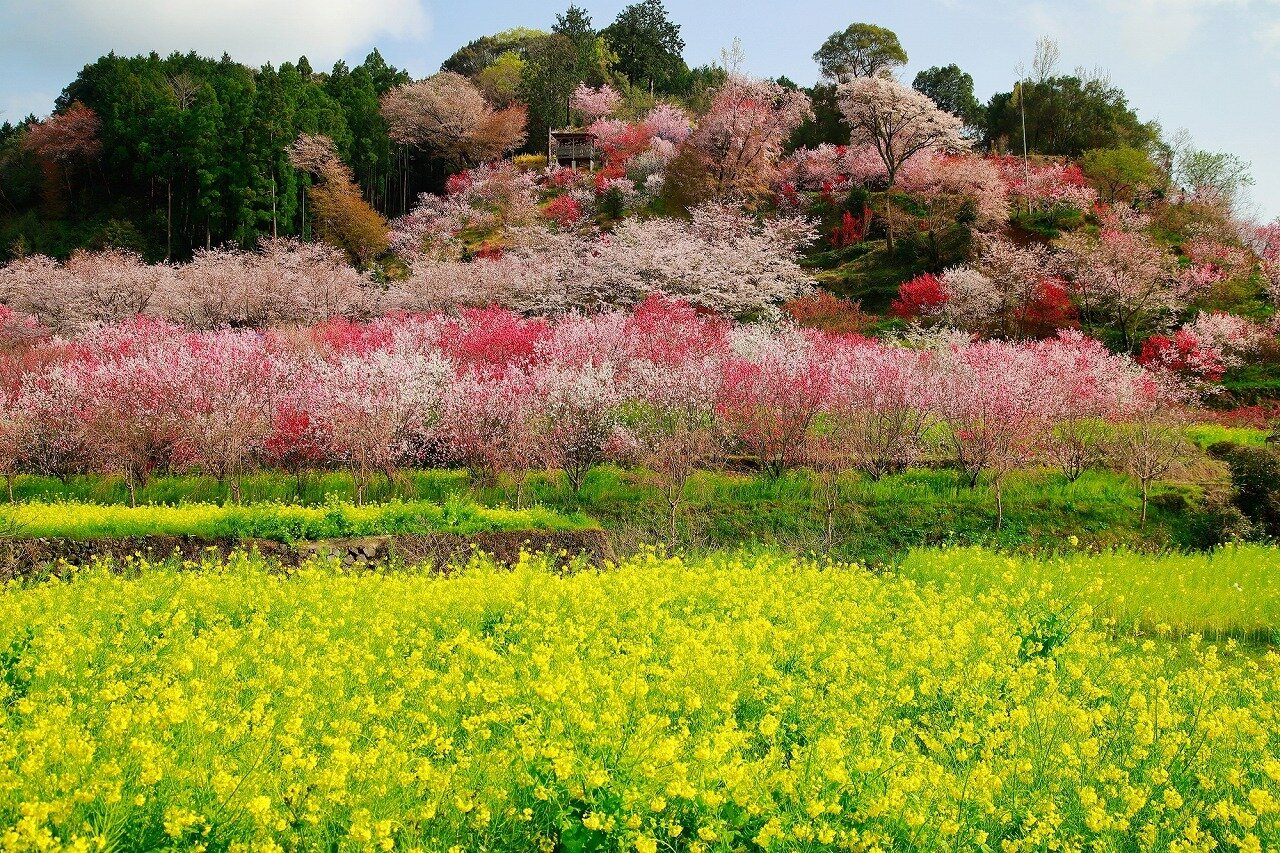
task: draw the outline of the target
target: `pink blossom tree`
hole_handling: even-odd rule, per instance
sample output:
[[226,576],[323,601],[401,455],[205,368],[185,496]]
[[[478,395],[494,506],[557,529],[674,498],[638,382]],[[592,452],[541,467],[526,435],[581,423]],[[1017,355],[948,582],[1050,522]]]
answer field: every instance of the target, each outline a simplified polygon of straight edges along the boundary
[[596,89],[581,82],[573,91],[570,97],[570,107],[580,114],[588,125],[599,119],[611,116],[621,103],[622,97],[614,88],[606,83]]
[[189,402],[177,424],[175,455],[226,484],[235,503],[241,501],[241,479],[246,470],[264,455],[266,441],[272,434],[272,415],[280,385],[289,377],[283,366],[263,351],[261,339],[253,334],[221,332],[203,336],[187,335],[173,351],[169,368],[185,382]]
[[1044,449],[1046,456],[1056,464],[1069,482],[1074,482],[1087,470],[1103,463],[1108,449],[1109,423],[1123,418],[1141,402],[1150,398],[1158,386],[1151,383],[1149,375],[1128,356],[1112,354],[1098,341],[1073,330],[1059,332],[1057,338],[1036,345],[1041,362],[1041,381],[1046,391],[1046,403],[1052,423]]
[[1180,271],[1173,257],[1144,233],[1131,227],[1103,227],[1096,240],[1082,235],[1071,235],[1064,242],[1067,249],[1071,291],[1084,317],[1095,323],[1109,323],[1121,333],[1124,348],[1131,351],[1144,332],[1163,326],[1196,294],[1204,289],[1204,282]]
[[441,403],[440,431],[452,454],[469,468],[477,482],[496,485],[504,474],[512,477],[515,484],[515,504],[518,509],[523,506],[524,487],[528,472],[544,457],[535,420],[544,409],[537,387],[529,374],[518,368],[511,368],[498,375],[487,376],[468,371],[448,385]]
[[[66,378],[77,391],[76,422],[91,465],[103,473],[122,474],[129,492],[131,505],[136,505],[138,488],[145,486],[152,473],[170,466],[191,392],[181,375],[170,369],[177,329],[150,321],[139,321],[129,325],[122,340],[117,329],[86,357],[69,362]],[[113,353],[112,336],[124,345]]]
[[566,304],[598,309],[613,304],[635,304],[654,291],[724,314],[773,313],[777,304],[809,291],[812,281],[799,265],[800,249],[814,239],[812,225],[805,220],[767,220],[761,224],[740,211],[717,205],[694,207],[689,224],[665,218],[646,220],[630,219],[619,225],[605,241],[589,247],[589,254],[581,255],[581,268],[566,280],[575,288],[567,295]]
[[401,462],[415,459],[432,436],[449,371],[446,362],[436,354],[407,351],[375,351],[362,356],[342,356],[315,365],[314,395],[309,404],[325,437],[331,457],[348,469],[355,480],[357,503],[363,503],[375,473],[382,472],[390,485],[395,483]]
[[803,461],[806,436],[815,418],[820,412],[829,389],[828,378],[812,358],[808,341],[797,333],[793,332],[773,338],[757,338],[744,348],[740,337],[738,347],[740,354],[727,358],[723,365],[715,406],[715,416],[722,434],[730,446],[747,454],[768,477],[776,478]]
[[487,102],[482,92],[467,78],[454,72],[444,71],[424,80],[402,84],[383,95],[382,113],[393,141],[406,145],[432,151],[459,166],[466,167],[489,161],[519,147],[525,140],[525,107],[517,104],[497,111]]
[[684,188],[688,197],[695,201],[735,199],[748,200],[759,198],[773,184],[773,174],[787,138],[802,122],[813,115],[809,97],[798,90],[788,89],[773,81],[752,79],[731,73],[726,82],[714,92],[711,106],[684,145],[692,172],[687,176],[691,185]]
[[688,112],[676,105],[662,101],[651,109],[644,118],[644,124],[649,127],[654,136],[675,145],[683,143],[693,131],[694,122]]
[[622,401],[613,366],[609,364],[577,366],[542,365],[536,376],[538,399],[543,401],[538,438],[543,448],[546,461],[562,469],[573,495],[579,495],[588,472],[605,459],[606,452],[619,427],[619,407]]
[[1177,329],[1171,336],[1155,335],[1143,343],[1138,359],[1148,369],[1173,374],[1193,384],[1201,391],[1213,390],[1213,386],[1227,371],[1243,365],[1245,356],[1255,351],[1268,335],[1263,327],[1245,318],[1223,312],[1208,313],[1201,311],[1194,320]]
[[168,264],[147,265],[137,254],[115,249],[100,252],[77,251],[63,264],[39,255],[20,258],[0,268],[0,298],[11,308],[29,315],[58,333],[71,334],[95,325],[121,322],[151,311],[157,294],[165,291],[171,285],[173,270]]
[[989,341],[962,347],[948,347],[936,352],[939,366],[933,397],[938,415],[946,424],[944,440],[957,466],[973,488],[986,473],[996,498],[996,530],[1002,529],[1004,516],[1003,487],[1009,473],[1034,459],[1045,440],[1050,421],[1050,409],[1046,402],[1047,389],[1040,381],[1040,360],[1027,348],[1003,342]]
[[1268,285],[1268,291],[1273,303],[1280,304],[1280,219],[1274,223],[1258,227],[1253,236],[1254,246],[1261,260],[1261,269]]
[[624,333],[628,345],[623,383],[630,402],[623,416],[640,462],[657,477],[668,508],[668,541],[673,547],[677,541],[679,513],[689,479],[715,453],[714,410],[726,340],[724,323],[715,318],[699,316],[690,304],[651,295],[627,318]]
[[927,223],[933,231],[946,223],[954,221],[966,201],[972,204],[976,224],[979,228],[992,229],[1004,225],[1009,219],[1009,201],[1007,189],[999,169],[990,159],[968,153],[956,155],[928,151],[910,159],[903,165],[899,175],[899,186],[927,205],[928,210]]

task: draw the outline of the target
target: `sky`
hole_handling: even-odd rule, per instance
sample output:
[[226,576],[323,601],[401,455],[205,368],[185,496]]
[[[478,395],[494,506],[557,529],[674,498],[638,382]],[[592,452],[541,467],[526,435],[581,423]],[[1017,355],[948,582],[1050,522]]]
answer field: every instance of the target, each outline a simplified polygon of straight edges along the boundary
[[[1079,68],[1106,70],[1144,120],[1157,119],[1169,134],[1185,127],[1199,148],[1231,152],[1250,162],[1256,183],[1243,210],[1265,221],[1280,215],[1280,0],[784,0],[665,0],[670,17],[681,25],[690,66],[714,61],[735,38],[741,38],[748,73],[772,77],[784,75],[806,86],[819,77],[811,55],[829,34],[855,21],[874,23],[896,31],[911,60],[901,76],[908,83],[921,68],[955,63],[974,76],[979,100],[1010,89],[1018,67],[1029,65],[1036,38],[1047,35],[1059,42],[1063,73]],[[328,68],[338,58],[356,64],[376,45],[391,62],[419,77],[432,73],[458,47],[479,36],[520,25],[548,29],[570,0],[357,0],[33,0],[0,0],[0,121],[48,114],[58,93],[85,64],[110,51],[125,54],[192,50],[256,65],[308,56],[314,68]],[[576,0],[602,29],[626,4],[625,0]]]

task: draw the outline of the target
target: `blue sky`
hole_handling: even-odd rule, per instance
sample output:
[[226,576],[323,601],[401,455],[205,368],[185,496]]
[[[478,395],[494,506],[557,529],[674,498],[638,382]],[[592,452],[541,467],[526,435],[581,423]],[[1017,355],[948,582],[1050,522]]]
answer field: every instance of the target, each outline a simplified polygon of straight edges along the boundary
[[[1269,220],[1280,211],[1280,0],[857,0],[666,0],[671,17],[682,25],[690,65],[711,61],[736,37],[742,38],[749,72],[769,76],[786,75],[805,85],[818,76],[811,54],[828,34],[857,20],[894,28],[912,59],[904,77],[909,81],[920,68],[955,62],[974,76],[980,100],[1009,87],[1018,63],[1027,63],[1038,35],[1058,39],[1064,72],[1078,67],[1107,70],[1143,118],[1157,118],[1169,132],[1186,127],[1201,148],[1233,152],[1251,162],[1257,183],[1251,194],[1255,214]],[[432,72],[456,47],[478,36],[519,25],[547,28],[569,1],[501,0],[464,2],[431,0],[239,0],[0,0],[0,120],[47,113],[60,89],[82,65],[111,50],[122,53],[196,50],[256,64],[307,55],[317,68],[341,58],[357,62],[375,45],[389,60],[421,77]],[[601,27],[613,19],[625,0],[578,0]]]

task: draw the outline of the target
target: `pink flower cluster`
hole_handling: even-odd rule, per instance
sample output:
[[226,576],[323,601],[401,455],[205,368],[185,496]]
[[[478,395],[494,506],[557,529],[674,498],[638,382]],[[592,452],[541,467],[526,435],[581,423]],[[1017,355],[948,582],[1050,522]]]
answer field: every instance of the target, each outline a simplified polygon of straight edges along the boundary
[[196,332],[145,317],[67,339],[45,335],[8,313],[0,327],[14,331],[0,345],[0,473],[91,471],[124,475],[132,486],[159,470],[199,470],[234,482],[250,467],[340,467],[352,471],[362,489],[378,472],[391,477],[400,467],[457,464],[479,471],[521,473],[541,464],[564,470],[576,486],[589,468],[606,459],[664,465],[663,452],[688,453],[695,444],[747,455],[770,472],[811,460],[816,420],[841,426],[847,465],[877,476],[913,463],[932,424],[941,426],[962,465],[989,470],[1030,459],[1065,418],[1123,417],[1159,399],[1163,389],[1152,374],[1075,332],[1032,344],[945,342],[914,348],[784,326],[738,325],[679,302],[652,296],[633,311],[529,320],[498,308],[381,319],[366,323],[338,320],[286,331],[231,330]]
[[1098,202],[1097,192],[1090,186],[1087,178],[1078,165],[1070,163],[1034,163],[1028,164],[1018,157],[1006,156],[993,158],[999,167],[1007,186],[1009,195],[1019,201],[1024,208],[1029,204],[1032,208],[1047,209],[1061,206],[1087,212]]

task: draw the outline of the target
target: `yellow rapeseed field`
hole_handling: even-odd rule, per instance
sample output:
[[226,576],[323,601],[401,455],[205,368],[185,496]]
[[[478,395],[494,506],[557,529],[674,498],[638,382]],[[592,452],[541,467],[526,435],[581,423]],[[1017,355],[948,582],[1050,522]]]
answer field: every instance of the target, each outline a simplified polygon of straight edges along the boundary
[[[1086,606],[1066,615],[1017,591],[986,590],[977,598],[907,578],[775,556],[724,555],[688,560],[650,553],[592,573],[557,576],[531,557],[509,572],[478,562],[451,578],[422,573],[350,574],[319,564],[285,576],[249,558],[198,567],[128,566],[122,575],[99,569],[0,592],[0,850],[300,850],[551,851],[912,850],[1274,850],[1280,841],[1280,658],[1216,647],[1194,637],[1166,643],[1121,641],[1094,627]],[[1004,557],[973,551],[974,570],[1000,570]]]

